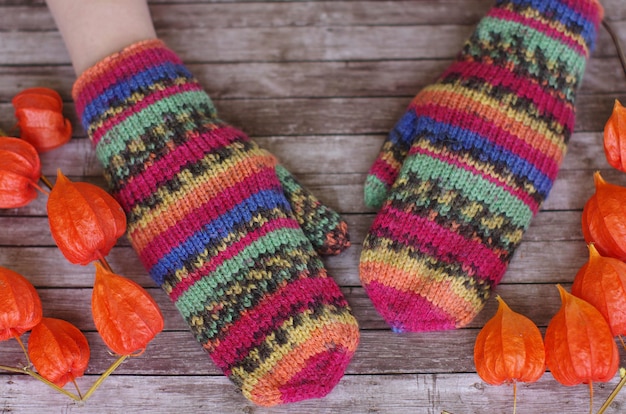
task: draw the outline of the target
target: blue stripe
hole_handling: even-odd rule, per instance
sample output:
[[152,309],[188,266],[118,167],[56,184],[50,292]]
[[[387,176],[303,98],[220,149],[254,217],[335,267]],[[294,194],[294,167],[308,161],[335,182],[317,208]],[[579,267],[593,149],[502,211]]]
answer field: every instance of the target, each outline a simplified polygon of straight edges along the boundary
[[251,221],[254,214],[263,210],[270,210],[278,207],[285,211],[290,211],[290,206],[281,189],[268,189],[253,194],[227,212],[208,223],[190,237],[183,243],[175,247],[155,264],[150,270],[151,277],[158,285],[162,285],[166,276],[171,274],[178,269],[184,268],[186,260],[203,252],[207,246],[216,244],[231,234],[234,227]]
[[113,84],[94,99],[86,106],[82,115],[82,122],[85,129],[89,128],[90,124],[113,106],[119,105],[128,99],[131,95],[139,90],[147,89],[155,84],[164,80],[182,78],[193,79],[193,75],[189,71],[184,65],[166,61],[159,65],[150,67],[143,71],[136,74],[129,78],[120,79],[117,83]]
[[410,109],[401,119],[394,129],[395,133],[391,134],[389,138],[405,145],[414,141],[416,137],[425,137],[435,145],[439,146],[443,143],[450,151],[469,151],[473,157],[481,162],[496,165],[504,165],[514,175],[531,183],[536,190],[543,198],[547,197],[553,183],[551,179],[529,161],[494,143],[477,133],[451,124],[436,121],[428,117],[420,116]]
[[588,20],[588,16],[583,15],[567,6],[558,0],[498,0],[497,5],[500,6],[512,3],[518,6],[524,7],[528,6],[539,11],[542,15],[551,20],[557,20],[570,28],[580,27],[582,30],[581,34],[585,40],[590,50],[593,51],[595,47],[596,37],[596,28],[592,21]]

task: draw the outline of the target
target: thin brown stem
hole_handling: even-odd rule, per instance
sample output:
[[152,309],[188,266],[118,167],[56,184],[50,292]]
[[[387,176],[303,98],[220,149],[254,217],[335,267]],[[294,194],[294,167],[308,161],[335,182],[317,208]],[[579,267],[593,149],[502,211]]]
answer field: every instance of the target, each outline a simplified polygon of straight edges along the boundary
[[589,410],[589,414],[593,414],[593,393],[594,395],[593,388],[593,382],[591,381],[589,381],[589,387],[590,399]]
[[15,332],[14,335],[14,337],[20,346],[22,350],[24,353],[26,360],[26,368],[30,368],[31,364],[27,350],[19,335],[18,336]]
[[98,260],[101,265],[108,271],[112,273],[114,273],[111,267],[104,256],[103,257],[100,251],[97,251],[98,256],[99,258]]
[[53,186],[51,182],[42,174],[40,177],[41,181],[51,190],[52,190]]
[[24,374],[26,374],[40,381],[59,392],[63,394],[76,401],[81,401],[81,398],[70,392],[60,387],[33,371],[27,368],[20,369],[18,368],[0,365],[0,370],[4,370],[10,372]]
[[116,368],[124,362],[128,357],[127,355],[123,355],[118,358],[94,383],[85,394],[82,398],[82,402],[88,399],[102,383],[106,378],[114,372]]
[[517,392],[517,383],[515,380],[513,383],[513,399],[514,397],[513,406],[513,414],[516,414],[516,410]]
[[622,48],[618,37],[616,33],[613,29],[610,23],[605,19],[602,22],[603,26],[608,33],[611,37],[614,44],[617,50],[618,57],[625,75],[626,77],[626,56]]
[[621,368],[620,371],[621,380],[619,382],[601,407],[597,414],[604,414],[605,412],[616,397],[621,390],[626,384],[626,370],[623,368]]
[[623,339],[621,335],[618,335],[618,337],[621,343],[624,350],[626,350],[626,344]]

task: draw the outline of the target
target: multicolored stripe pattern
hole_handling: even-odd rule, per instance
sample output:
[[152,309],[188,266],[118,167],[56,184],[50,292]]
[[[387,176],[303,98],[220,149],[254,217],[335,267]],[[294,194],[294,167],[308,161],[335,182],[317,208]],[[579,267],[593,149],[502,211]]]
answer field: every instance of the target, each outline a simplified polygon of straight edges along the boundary
[[[149,40],[132,45],[98,64],[79,77],[73,92],[78,114],[95,145],[113,194],[127,212],[129,238],[154,281],[166,291],[214,362],[241,390],[246,397],[257,404],[268,406],[324,396],[338,383],[354,353],[359,339],[358,326],[340,289],[327,274],[314,248],[301,229],[277,175],[275,158],[239,131],[219,120],[211,100],[178,57],[159,40]],[[279,167],[282,177],[289,180],[289,192],[302,202],[299,212],[312,219],[324,219],[320,225],[331,228],[344,226],[325,213],[317,214],[311,211],[319,207],[283,168]],[[345,230],[323,235],[323,244],[346,244]]]
[[437,81],[420,92],[389,135],[367,178],[364,194],[368,205],[381,208],[365,240],[360,265],[360,279],[376,308],[395,331],[422,331],[452,329],[464,326],[473,319],[502,277],[512,256],[531,220],[548,194],[556,177],[574,126],[575,112],[574,98],[595,40],[603,11],[596,0],[499,0],[481,21],[454,62]]

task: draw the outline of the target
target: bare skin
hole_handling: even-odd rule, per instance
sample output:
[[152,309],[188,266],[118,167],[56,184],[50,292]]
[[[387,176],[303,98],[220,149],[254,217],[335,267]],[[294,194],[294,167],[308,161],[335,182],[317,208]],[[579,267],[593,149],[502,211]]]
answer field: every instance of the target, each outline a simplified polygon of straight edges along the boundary
[[47,5],[53,16],[69,53],[75,72],[79,75],[105,57],[135,42],[147,39],[156,38],[156,34],[147,4],[147,0],[47,0]]

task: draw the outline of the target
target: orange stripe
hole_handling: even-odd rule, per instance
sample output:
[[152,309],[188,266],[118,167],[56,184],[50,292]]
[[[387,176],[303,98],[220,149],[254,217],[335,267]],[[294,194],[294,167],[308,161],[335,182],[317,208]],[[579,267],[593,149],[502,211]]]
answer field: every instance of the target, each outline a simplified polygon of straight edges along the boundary
[[[493,125],[518,137],[529,145],[549,157],[553,158],[559,166],[565,154],[565,145],[560,136],[556,136],[547,129],[544,123],[533,119],[521,113],[509,108],[501,108],[501,104],[494,99],[462,87],[455,93],[451,87],[435,85],[433,87],[427,88],[417,95],[411,104],[411,107],[436,104],[444,108],[455,108],[469,112],[476,113],[490,121]],[[417,111],[419,116],[419,108]]]
[[480,309],[483,305],[482,301],[465,288],[462,282],[471,276],[459,277],[453,277],[447,274],[430,271],[421,263],[411,263],[411,266],[406,266],[411,270],[403,270],[391,264],[379,261],[383,255],[368,251],[360,265],[361,282],[366,285],[373,281],[396,290],[422,296],[455,319],[462,315],[475,315],[476,309]]

